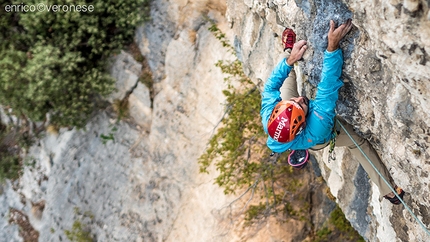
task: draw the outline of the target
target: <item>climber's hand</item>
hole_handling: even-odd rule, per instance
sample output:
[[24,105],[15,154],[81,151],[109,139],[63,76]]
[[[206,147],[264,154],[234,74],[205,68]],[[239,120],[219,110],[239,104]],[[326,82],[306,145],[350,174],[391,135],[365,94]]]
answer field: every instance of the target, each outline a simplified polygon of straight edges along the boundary
[[295,62],[301,59],[304,53],[307,48],[306,42],[305,40],[301,40],[296,43],[295,43],[293,47],[290,55],[287,61],[287,64],[291,66],[294,65]]
[[339,43],[346,34],[350,31],[352,27],[352,23],[351,19],[348,19],[345,23],[336,28],[333,20],[330,20],[330,29],[328,33],[328,44],[327,51],[331,51],[330,52],[334,51],[339,48]]

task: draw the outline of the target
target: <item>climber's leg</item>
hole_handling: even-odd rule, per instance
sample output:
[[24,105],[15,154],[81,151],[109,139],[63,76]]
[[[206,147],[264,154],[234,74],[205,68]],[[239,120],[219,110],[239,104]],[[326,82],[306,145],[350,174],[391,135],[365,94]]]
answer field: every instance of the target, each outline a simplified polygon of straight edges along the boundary
[[[295,97],[299,97],[299,94],[297,89],[297,85],[296,74],[294,70],[295,69],[292,69],[289,74],[289,75],[285,80],[283,84],[280,89],[281,95],[282,100],[288,100],[291,98]],[[283,31],[282,38],[282,42],[284,49],[283,53],[281,55],[281,59],[288,59],[296,39],[296,35],[292,29],[288,28],[287,28]]]
[[299,97],[299,95],[297,89],[297,84],[296,75],[294,69],[292,69],[288,76],[285,80],[283,84],[280,89],[281,95],[282,100],[288,100],[293,97]]
[[[336,146],[346,146],[349,150],[354,158],[360,163],[369,176],[372,181],[377,185],[380,191],[381,195],[386,195],[392,192],[388,185],[386,184],[378,173],[369,162],[341,127],[337,123],[337,128],[340,132],[336,139]],[[386,167],[382,162],[377,153],[373,148],[370,143],[366,140],[357,135],[353,129],[353,127],[345,122],[341,122],[342,124],[355,141],[357,143],[387,182],[394,188],[395,186],[388,171]]]

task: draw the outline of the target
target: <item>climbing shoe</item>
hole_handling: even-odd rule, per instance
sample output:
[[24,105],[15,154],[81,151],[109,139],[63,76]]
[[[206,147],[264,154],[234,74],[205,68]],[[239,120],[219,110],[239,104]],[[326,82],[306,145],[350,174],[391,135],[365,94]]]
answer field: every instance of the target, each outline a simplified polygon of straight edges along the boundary
[[287,49],[292,49],[296,40],[296,35],[292,29],[288,28],[287,28],[283,31],[282,38],[282,43],[284,48],[284,52]]
[[[401,203],[400,199],[396,196],[395,196],[392,198],[391,198],[386,195],[386,196],[383,197],[388,200],[393,204],[397,205]],[[405,193],[400,187],[396,187],[395,189],[397,193],[398,197],[399,196],[402,200]]]
[[304,168],[307,164],[308,158],[309,158],[309,154],[307,150],[292,150],[288,157],[288,163],[294,168],[299,170]]

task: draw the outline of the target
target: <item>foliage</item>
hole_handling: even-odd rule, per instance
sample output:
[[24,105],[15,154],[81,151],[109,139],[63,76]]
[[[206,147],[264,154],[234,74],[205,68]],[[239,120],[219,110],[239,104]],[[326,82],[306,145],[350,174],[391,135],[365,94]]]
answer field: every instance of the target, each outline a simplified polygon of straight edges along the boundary
[[15,155],[5,154],[0,154],[1,155],[0,162],[0,183],[4,182],[5,179],[16,179],[19,177],[19,173],[21,169],[20,163],[19,161],[19,157]]
[[[240,191],[251,194],[247,205],[254,196],[264,201],[257,204],[250,204],[245,212],[245,221],[250,224],[274,214],[281,213],[293,217],[300,218],[300,211],[296,211],[289,205],[287,193],[294,192],[301,185],[296,178],[291,167],[269,161],[270,153],[265,144],[266,137],[259,117],[261,97],[256,85],[244,74],[240,60],[232,61],[218,61],[216,65],[228,76],[224,79],[228,86],[223,92],[226,97],[226,113],[221,122],[222,126],[217,131],[210,140],[206,152],[199,158],[200,172],[208,172],[209,167],[213,162],[220,173],[214,182],[224,189],[224,194],[234,194]],[[212,25],[209,30],[222,42],[223,46],[231,50],[233,49],[216,25]],[[287,153],[284,153],[279,160],[286,160]]]
[[351,225],[350,222],[346,219],[344,214],[338,205],[331,213],[327,225],[318,231],[317,231],[315,240],[316,242],[331,241],[356,241],[363,242],[365,241]]
[[117,99],[115,99],[112,105],[114,110],[118,117],[117,118],[118,121],[129,116],[129,98],[128,96],[121,100]]
[[4,183],[5,179],[9,179],[13,180],[18,178],[20,174],[22,167],[22,161],[20,157],[20,152],[22,148],[27,149],[31,143],[30,137],[26,131],[19,130],[17,127],[7,126],[0,123],[0,183]]
[[102,134],[100,136],[101,139],[103,144],[106,145],[106,143],[110,140],[114,142],[115,142],[114,133],[118,130],[116,126],[113,126],[113,127],[109,133],[108,135]]
[[73,224],[71,231],[67,230],[64,231],[66,236],[70,241],[75,242],[91,242],[94,240],[93,239],[90,232],[84,230],[82,225],[81,222],[77,221],[76,220]]
[[[226,112],[229,118],[222,118],[223,125],[211,139],[206,153],[201,156],[199,160],[201,172],[206,172],[210,164],[218,157],[222,157],[222,159],[216,163],[217,168],[222,173],[215,182],[226,189],[224,191],[226,194],[234,192],[235,188],[254,183],[256,171],[260,168],[260,164],[254,162],[250,162],[249,157],[244,157],[245,153],[253,151],[256,146],[255,144],[261,140],[258,139],[265,136],[259,123],[260,95],[256,87],[251,81],[243,72],[241,63],[238,59],[230,62],[218,61],[216,65],[224,72],[229,75],[224,79],[228,84],[228,89],[223,91],[227,99]],[[239,88],[233,87],[232,82],[234,80],[240,84]],[[217,32],[221,32],[214,24],[210,30]],[[240,179],[235,181],[235,176]],[[237,175],[242,174],[240,178]],[[263,150],[258,151],[263,153]],[[226,38],[222,36],[219,38]]]
[[329,218],[330,223],[334,225],[336,229],[338,229],[341,233],[343,235],[348,239],[352,241],[364,241],[358,233],[351,225],[349,221],[346,218],[340,207],[335,207],[337,208],[331,212],[330,219]]
[[[4,12],[5,5],[12,4],[8,1],[0,1],[0,53],[2,57],[0,64],[2,71],[0,75],[0,103],[12,107],[17,115],[23,114],[35,121],[43,121],[49,112],[52,124],[60,126],[75,126],[82,127],[96,106],[96,102],[99,97],[106,95],[113,90],[113,80],[106,71],[109,57],[125,45],[132,41],[135,27],[146,18],[150,0],[139,0],[127,1],[123,0],[89,1],[53,0],[48,4],[69,5],[94,5],[94,12],[62,11],[53,13],[47,11],[37,12]],[[26,2],[27,5],[37,5],[40,1],[31,0]],[[23,4],[19,1],[12,1],[13,4]]]
[[[64,232],[66,236],[70,241],[75,242],[90,242],[95,241],[88,228],[87,227],[86,229],[81,220],[75,220],[75,221],[72,226],[72,230],[65,230]],[[89,220],[91,223],[94,219],[94,215],[89,211],[82,213],[78,207],[73,208],[75,215],[79,216],[82,220]],[[53,229],[50,230],[53,231]]]
[[228,48],[227,49],[230,53],[235,54],[235,49],[230,44],[226,38],[226,34],[221,31],[220,30],[216,25],[217,24],[212,24],[209,28],[209,32],[210,30],[221,43],[224,48]]

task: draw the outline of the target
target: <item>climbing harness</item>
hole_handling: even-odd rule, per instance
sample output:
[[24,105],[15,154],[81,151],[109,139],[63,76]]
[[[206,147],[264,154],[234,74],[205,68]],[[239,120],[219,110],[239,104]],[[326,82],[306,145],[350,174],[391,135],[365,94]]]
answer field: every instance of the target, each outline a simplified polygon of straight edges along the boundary
[[420,225],[429,236],[430,234],[430,233],[428,229],[425,226],[412,211],[399,195],[397,193],[393,187],[390,184],[382,175],[361,148],[358,144],[349,133],[339,120],[336,120],[337,122],[343,130],[353,142],[359,150],[371,165],[373,168],[378,174],[390,189],[401,202],[406,208],[408,211]]

